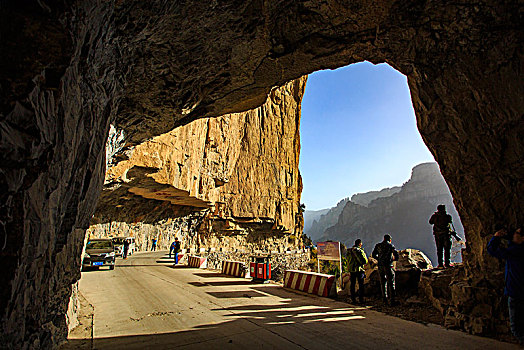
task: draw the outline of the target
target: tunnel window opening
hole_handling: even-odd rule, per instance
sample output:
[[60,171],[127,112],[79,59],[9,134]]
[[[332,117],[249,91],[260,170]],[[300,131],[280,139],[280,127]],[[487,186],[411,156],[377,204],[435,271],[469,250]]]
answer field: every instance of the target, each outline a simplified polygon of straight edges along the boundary
[[333,240],[340,241],[350,248],[357,237],[363,239],[365,251],[369,254],[385,233],[390,233],[397,249],[411,248],[420,250],[431,259],[433,266],[438,265],[434,238],[429,220],[439,204],[445,204],[461,241],[453,239],[452,262],[462,262],[461,248],[465,247],[463,228],[437,164],[424,143],[417,127],[406,76],[386,64],[373,65],[367,61],[334,70],[318,71],[309,76],[302,102],[300,170],[303,180],[302,202],[306,208],[304,233],[315,241]]

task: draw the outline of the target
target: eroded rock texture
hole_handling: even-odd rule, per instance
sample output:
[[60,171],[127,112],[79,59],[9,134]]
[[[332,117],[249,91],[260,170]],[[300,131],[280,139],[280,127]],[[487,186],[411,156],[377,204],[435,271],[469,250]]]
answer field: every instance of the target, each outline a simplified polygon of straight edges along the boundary
[[[319,69],[340,67],[358,61],[386,62],[407,76],[421,134],[434,155],[451,190],[466,231],[468,246],[465,258],[467,284],[471,288],[500,289],[500,279],[490,277],[502,267],[485,253],[484,246],[496,223],[514,227],[523,223],[522,197],[524,88],[522,82],[522,4],[518,0],[453,2],[404,0],[372,1],[198,1],[73,1],[44,0],[36,2],[2,2],[0,14],[1,56],[0,87],[0,164],[2,259],[3,266],[0,311],[2,315],[2,333],[13,348],[46,346],[58,342],[65,333],[65,314],[72,283],[77,279],[83,233],[93,212],[103,178],[104,145],[111,120],[124,132],[126,148],[197,118],[247,110],[262,104],[271,88]],[[457,302],[453,312],[467,330],[472,309]],[[474,328],[489,332],[493,325],[488,323]],[[505,310],[493,310],[495,322]]]
[[[300,105],[307,78],[300,78],[272,91],[263,105],[253,110],[212,118],[200,119],[143,143],[128,152],[129,159],[114,163],[107,169],[105,185],[89,233],[98,237],[134,235],[141,249],[146,249],[152,238],[157,238],[159,247],[166,249],[176,236],[181,240],[183,248],[197,252],[214,248],[226,251],[241,251],[247,253],[258,251],[270,252],[296,248],[302,231],[300,206],[301,180],[298,168],[300,145],[299,129]],[[186,223],[190,217],[199,217],[188,228]]]

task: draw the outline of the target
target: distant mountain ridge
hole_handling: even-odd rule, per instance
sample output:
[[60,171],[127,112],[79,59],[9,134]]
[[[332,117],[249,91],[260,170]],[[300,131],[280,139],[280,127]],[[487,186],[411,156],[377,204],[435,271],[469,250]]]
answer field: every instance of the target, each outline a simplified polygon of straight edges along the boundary
[[[456,210],[453,204],[452,197],[436,163],[424,163],[413,167],[411,177],[403,186],[351,196],[351,200],[345,201],[342,209],[336,207],[320,217],[319,222],[313,222],[309,232],[316,228],[314,241],[334,240],[343,242],[347,246],[352,246],[357,237],[362,239],[364,248],[369,255],[375,244],[382,240],[384,234],[389,233],[393,238],[393,243],[397,249],[412,248],[422,250],[435,264],[436,260],[436,253],[432,229],[428,221],[438,204],[445,204],[448,212],[452,216],[455,227],[460,236],[464,237],[463,228]],[[325,224],[323,233],[318,236],[318,230],[322,229],[321,224]],[[334,220],[337,212],[339,212],[338,219]],[[459,256],[454,260],[460,260]]]
[[379,191],[372,191],[364,193],[360,193],[354,194],[351,198],[351,202],[367,207],[370,203],[376,199],[384,197],[389,197],[394,194],[399,192],[401,190],[400,186],[390,188],[386,188]]
[[310,210],[306,210],[303,215],[304,219],[304,233],[308,234],[307,233],[311,227],[314,221],[316,221],[323,215],[327,213],[332,209],[330,208],[325,208],[327,209],[323,209],[314,211]]
[[338,202],[336,206],[329,209],[324,209],[326,212],[322,214],[315,219],[308,225],[306,217],[305,220],[305,224],[304,233],[308,236],[314,241],[321,237],[325,230],[330,227],[336,224],[338,221],[339,216],[347,202],[349,201],[349,198],[345,198]]

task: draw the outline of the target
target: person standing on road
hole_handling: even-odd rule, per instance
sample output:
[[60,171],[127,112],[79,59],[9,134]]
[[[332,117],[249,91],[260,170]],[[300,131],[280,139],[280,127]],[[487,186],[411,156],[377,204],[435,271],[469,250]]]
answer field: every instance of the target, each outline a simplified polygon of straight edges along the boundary
[[[452,243],[449,225],[452,223],[452,219],[450,215],[446,213],[445,205],[437,205],[437,211],[429,218],[429,223],[433,225],[433,234],[435,238],[436,247],[437,251],[438,263],[438,268],[450,267],[451,265],[450,260]],[[444,256],[444,262],[443,259],[443,254]]]
[[365,271],[364,266],[369,262],[364,251],[362,248],[362,243],[361,239],[357,239],[354,245],[348,252],[348,270],[350,273],[350,289],[352,301],[354,303],[356,303],[356,297],[355,288],[356,282],[358,279],[359,291],[359,303],[364,303],[364,287]]
[[174,243],[173,241],[174,247],[174,260],[175,264],[178,264],[178,254],[180,251],[180,243],[177,237],[176,236]]
[[392,306],[397,305],[395,291],[395,272],[393,268],[393,261],[397,261],[399,259],[399,255],[392,243],[390,234],[385,234],[382,242],[376,244],[372,253],[372,257],[378,261],[378,270],[380,278],[381,289],[383,300],[385,305],[391,304]]
[[152,239],[152,244],[151,251],[156,251],[157,241],[157,239],[155,238]]
[[[169,258],[171,258],[172,253],[174,252],[175,246],[175,241],[173,241],[170,246],[169,254]],[[176,241],[176,238],[175,239]]]
[[129,247],[130,243],[128,239],[124,239],[123,244],[123,259],[127,259],[128,251],[129,251]]
[[[504,293],[508,298],[508,303],[510,326],[512,333],[524,347],[524,238],[521,227],[514,231],[513,236],[509,236],[507,231],[503,229],[496,232],[488,244],[487,249],[488,253],[495,257],[506,260],[505,271],[505,284]],[[507,248],[501,247],[502,238],[507,238],[509,243]]]

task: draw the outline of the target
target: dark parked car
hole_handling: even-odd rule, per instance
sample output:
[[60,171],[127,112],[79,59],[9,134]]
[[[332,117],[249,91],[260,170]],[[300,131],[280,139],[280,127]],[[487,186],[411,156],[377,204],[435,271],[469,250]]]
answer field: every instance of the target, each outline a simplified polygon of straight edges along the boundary
[[87,243],[85,253],[83,259],[83,268],[90,267],[94,267],[109,266],[109,270],[113,270],[115,265],[115,255],[113,243],[111,239],[90,239]]

